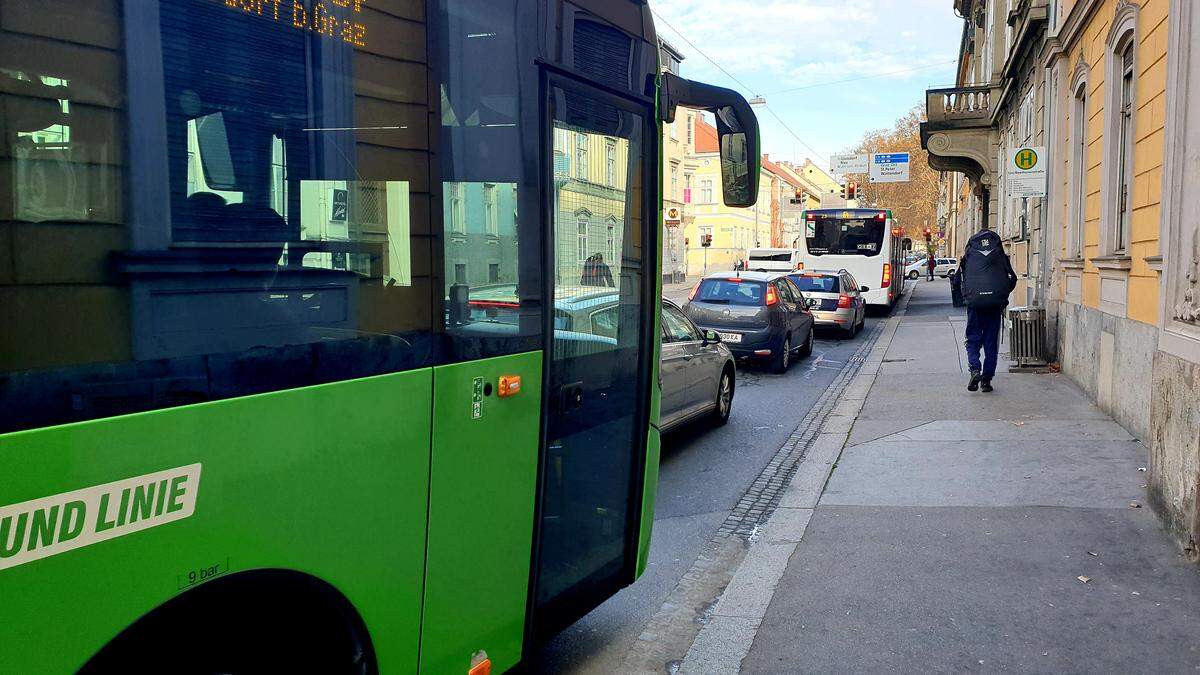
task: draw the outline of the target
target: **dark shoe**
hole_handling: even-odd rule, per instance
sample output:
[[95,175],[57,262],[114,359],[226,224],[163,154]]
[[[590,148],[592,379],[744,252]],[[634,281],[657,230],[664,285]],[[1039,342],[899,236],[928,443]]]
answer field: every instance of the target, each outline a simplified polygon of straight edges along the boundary
[[971,375],[967,390],[973,392],[978,390],[980,382],[981,375],[979,371],[973,371],[969,374]]
[[993,392],[993,388],[990,380],[981,380],[980,387],[982,392],[987,393]]

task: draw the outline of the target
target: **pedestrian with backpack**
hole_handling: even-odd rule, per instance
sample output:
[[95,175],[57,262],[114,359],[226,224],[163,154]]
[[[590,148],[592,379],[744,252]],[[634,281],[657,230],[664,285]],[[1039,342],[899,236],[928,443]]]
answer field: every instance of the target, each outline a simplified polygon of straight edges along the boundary
[[[970,370],[969,391],[993,392],[992,382],[997,366],[999,335],[1009,295],[1016,286],[1017,277],[1003,248],[1000,237],[992,230],[981,230],[968,240],[958,271],[961,281],[961,290],[968,314],[965,345]],[[983,352],[982,364],[979,356],[981,348]]]

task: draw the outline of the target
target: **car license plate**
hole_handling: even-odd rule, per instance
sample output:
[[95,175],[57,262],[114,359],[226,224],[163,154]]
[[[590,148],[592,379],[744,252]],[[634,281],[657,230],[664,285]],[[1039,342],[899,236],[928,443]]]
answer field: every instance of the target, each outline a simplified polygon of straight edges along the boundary
[[733,343],[740,343],[742,340],[742,335],[738,333],[733,333],[719,332],[718,334],[724,342]]

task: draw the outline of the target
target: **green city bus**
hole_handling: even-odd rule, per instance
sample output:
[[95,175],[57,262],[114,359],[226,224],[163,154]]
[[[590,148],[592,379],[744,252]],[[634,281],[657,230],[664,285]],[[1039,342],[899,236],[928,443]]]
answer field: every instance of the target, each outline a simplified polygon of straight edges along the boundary
[[[662,74],[651,11],[637,0],[0,0],[0,605],[0,672],[296,672],[479,673],[511,669],[531,648],[636,579],[646,564],[658,465],[657,385],[662,123],[682,104],[711,111],[720,131],[726,203],[752,205],[757,197],[758,129],[746,100],[731,91]],[[561,308],[583,306],[592,320],[566,323]]]

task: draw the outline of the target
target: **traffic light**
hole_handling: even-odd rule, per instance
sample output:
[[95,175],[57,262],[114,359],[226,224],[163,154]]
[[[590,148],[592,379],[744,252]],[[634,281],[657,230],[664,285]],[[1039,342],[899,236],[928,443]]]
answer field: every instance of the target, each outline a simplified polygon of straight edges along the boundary
[[840,186],[840,198],[844,201],[847,197],[847,186],[844,182]]
[[858,186],[856,182],[849,182],[846,187],[845,192],[845,198],[849,200],[856,199],[858,191]]
[[703,247],[711,247],[712,243],[712,234],[702,234],[701,245]]

